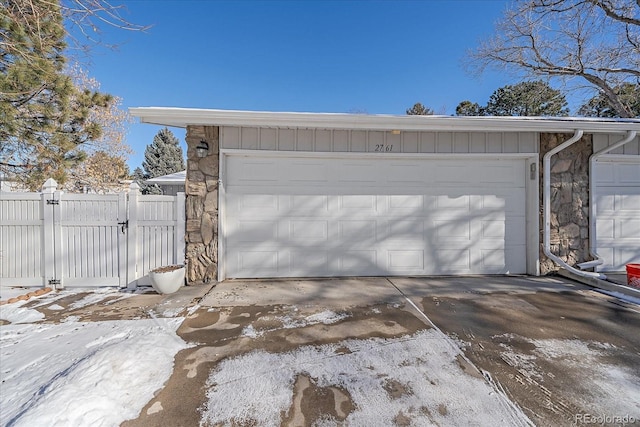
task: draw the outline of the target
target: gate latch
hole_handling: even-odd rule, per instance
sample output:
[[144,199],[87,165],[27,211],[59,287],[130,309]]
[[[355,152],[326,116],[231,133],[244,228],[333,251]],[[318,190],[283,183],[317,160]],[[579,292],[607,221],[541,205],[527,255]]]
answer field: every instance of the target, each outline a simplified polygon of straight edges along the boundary
[[124,234],[126,230],[127,228],[128,230],[128,225],[129,221],[127,220],[122,222],[118,222],[118,225],[122,226],[121,227],[121,232]]

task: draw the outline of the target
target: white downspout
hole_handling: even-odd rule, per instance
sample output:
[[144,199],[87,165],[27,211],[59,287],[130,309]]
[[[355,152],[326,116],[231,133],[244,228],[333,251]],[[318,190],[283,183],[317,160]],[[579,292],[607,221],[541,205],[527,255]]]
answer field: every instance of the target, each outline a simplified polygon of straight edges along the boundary
[[589,218],[589,227],[590,255],[596,260],[585,263],[581,263],[581,267],[585,268],[594,267],[603,263],[602,257],[597,253],[596,228],[596,213],[595,186],[595,179],[594,175],[595,163],[599,157],[608,152],[618,148],[635,139],[637,132],[635,131],[628,131],[625,137],[620,141],[612,145],[606,147],[591,155],[589,161],[589,207],[590,211]]
[[550,161],[552,156],[573,144],[582,138],[583,134],[583,130],[575,130],[574,135],[569,139],[563,143],[546,153],[543,158],[543,219],[544,223],[543,238],[543,251],[547,257],[563,268],[568,270],[577,275],[584,277],[594,277],[602,279],[607,278],[602,273],[592,272],[583,271],[569,265],[563,260],[551,252],[550,247],[550,230],[551,226],[550,221],[551,212],[550,207]]

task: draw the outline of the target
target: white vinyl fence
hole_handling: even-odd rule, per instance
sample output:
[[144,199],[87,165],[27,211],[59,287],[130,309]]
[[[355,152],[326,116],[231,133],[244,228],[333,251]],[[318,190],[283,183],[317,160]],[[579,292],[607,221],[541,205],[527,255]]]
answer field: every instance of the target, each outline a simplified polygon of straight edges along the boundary
[[30,286],[75,287],[110,286],[131,287],[148,284],[148,271],[160,266],[184,263],[185,205],[184,192],[174,196],[160,196],[140,195],[137,184],[132,184],[129,193],[109,194],[69,194],[56,190],[57,183],[51,178],[44,185],[42,193],[0,193],[0,286]]

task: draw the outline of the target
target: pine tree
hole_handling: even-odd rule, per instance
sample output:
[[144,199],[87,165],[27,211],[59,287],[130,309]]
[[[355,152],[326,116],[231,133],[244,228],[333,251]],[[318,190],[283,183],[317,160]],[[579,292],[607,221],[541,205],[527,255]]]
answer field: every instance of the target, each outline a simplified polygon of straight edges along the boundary
[[66,179],[68,170],[82,162],[87,154],[78,149],[81,145],[99,138],[101,134],[101,126],[90,118],[90,111],[96,106],[107,106],[112,100],[111,96],[93,91],[78,89],[69,76],[65,74],[65,31],[59,3],[40,0],[4,0],[0,9],[0,160],[0,172],[34,190],[40,187],[45,179],[52,177],[62,184]]
[[427,107],[420,103],[415,103],[411,108],[406,110],[406,114],[409,115],[432,115],[435,113],[434,112],[431,108]]
[[[145,150],[145,158],[142,165],[144,169],[144,178],[148,179],[170,174],[185,170],[184,156],[178,140],[170,130],[165,127],[158,132],[154,137],[152,144],[148,145]],[[161,194],[160,188],[156,185],[146,185],[141,185],[143,194]],[[138,167],[134,172],[134,178],[138,170]]]
[[498,89],[492,94],[485,108],[485,115],[494,116],[567,116],[569,112],[565,96],[558,90],[551,88],[546,82],[540,81],[527,81],[512,85],[508,85]]
[[502,87],[493,92],[486,106],[483,107],[467,100],[460,103],[456,109],[456,114],[460,116],[552,116],[556,117],[567,116],[569,112],[565,95],[560,91],[552,88],[544,81],[528,81]]
[[[579,115],[591,117],[599,117],[614,118],[621,117],[619,113],[611,104],[608,97],[604,93],[600,93],[582,105],[578,112]],[[630,117],[640,117],[640,84],[625,83],[613,89],[620,102],[625,105]]]

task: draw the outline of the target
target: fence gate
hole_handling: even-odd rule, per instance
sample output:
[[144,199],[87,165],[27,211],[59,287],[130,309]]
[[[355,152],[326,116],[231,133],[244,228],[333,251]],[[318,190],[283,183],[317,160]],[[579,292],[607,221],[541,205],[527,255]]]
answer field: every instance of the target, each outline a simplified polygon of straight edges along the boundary
[[40,285],[60,287],[131,286],[146,284],[146,275],[152,269],[160,266],[184,262],[184,192],[174,196],[140,196],[137,184],[132,184],[129,193],[101,195],[95,194],[67,194],[55,190],[57,183],[48,179],[41,193],[0,193],[0,286],[33,286]]

